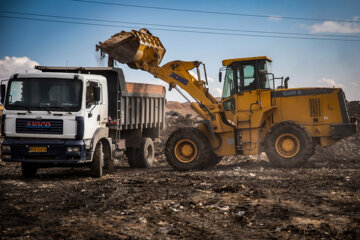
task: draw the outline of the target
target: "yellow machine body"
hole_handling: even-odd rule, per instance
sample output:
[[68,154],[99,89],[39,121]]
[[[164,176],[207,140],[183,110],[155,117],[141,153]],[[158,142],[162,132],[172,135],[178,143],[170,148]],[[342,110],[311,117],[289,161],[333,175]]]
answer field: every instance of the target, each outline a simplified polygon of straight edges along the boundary
[[[283,79],[279,87],[275,88],[275,78],[270,69],[271,59],[265,56],[260,57],[240,58],[223,60],[223,65],[226,70],[222,101],[218,101],[210,94],[206,84],[207,80],[201,80],[200,75],[196,79],[188,72],[192,69],[198,69],[202,63],[197,61],[190,62],[178,61],[173,61],[159,67],[159,65],[165,53],[165,49],[158,38],[152,35],[146,30],[122,32],[101,43],[97,47],[119,62],[128,64],[132,68],[141,69],[150,73],[155,77],[163,80],[169,84],[170,89],[179,87],[191,95],[197,101],[192,103],[192,107],[205,119],[198,129],[206,136],[213,152],[216,156],[257,154],[264,151],[266,146],[270,146],[282,157],[286,159],[295,156],[303,147],[304,142],[329,146],[342,137],[350,135],[357,130],[357,124],[350,121],[346,107],[346,102],[342,88],[300,88],[288,89],[287,84],[288,79]],[[187,144],[175,144],[174,147],[179,154],[184,153],[186,158],[187,154],[199,152],[188,149],[200,149],[193,144],[191,139],[186,139]],[[284,129],[296,129],[286,132],[279,131],[279,124],[285,125]],[[272,138],[274,143],[266,143],[266,139]],[[297,137],[298,132],[303,132],[303,136]],[[276,134],[275,139],[271,134]]]

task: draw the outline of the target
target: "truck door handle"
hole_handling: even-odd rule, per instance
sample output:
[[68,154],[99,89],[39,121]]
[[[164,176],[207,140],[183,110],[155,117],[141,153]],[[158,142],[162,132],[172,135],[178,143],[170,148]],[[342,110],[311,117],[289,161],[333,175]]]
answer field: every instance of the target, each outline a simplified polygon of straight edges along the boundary
[[97,115],[97,121],[100,121],[100,115]]

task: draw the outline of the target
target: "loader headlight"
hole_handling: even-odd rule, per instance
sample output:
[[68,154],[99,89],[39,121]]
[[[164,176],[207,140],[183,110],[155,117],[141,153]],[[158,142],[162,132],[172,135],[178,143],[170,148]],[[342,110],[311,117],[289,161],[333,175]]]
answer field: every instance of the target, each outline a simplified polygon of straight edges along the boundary
[[69,152],[80,152],[80,147],[78,146],[69,146],[71,147],[67,147],[66,151]]
[[2,145],[2,149],[3,153],[5,151],[11,151],[11,146],[7,145]]

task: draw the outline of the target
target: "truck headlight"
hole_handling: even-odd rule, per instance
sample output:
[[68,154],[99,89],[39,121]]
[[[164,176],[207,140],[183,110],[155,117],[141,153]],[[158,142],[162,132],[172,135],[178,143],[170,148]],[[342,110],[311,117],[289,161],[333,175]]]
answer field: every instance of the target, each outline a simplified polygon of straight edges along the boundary
[[2,145],[2,149],[3,153],[5,151],[11,151],[11,146],[7,145]]
[[67,147],[66,151],[69,152],[80,152],[80,147],[78,146],[69,146],[71,147]]
[[11,159],[11,155],[7,154],[2,154],[2,159]]

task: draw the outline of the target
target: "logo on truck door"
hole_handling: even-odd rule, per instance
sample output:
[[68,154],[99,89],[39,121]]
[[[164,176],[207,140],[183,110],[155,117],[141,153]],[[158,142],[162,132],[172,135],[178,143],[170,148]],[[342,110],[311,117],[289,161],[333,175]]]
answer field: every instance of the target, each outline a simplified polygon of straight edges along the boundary
[[49,122],[32,121],[28,121],[26,124],[26,128],[49,128],[51,127],[51,123]]
[[187,85],[188,81],[188,80],[174,73],[172,73],[171,72],[170,77],[183,84],[183,85]]

